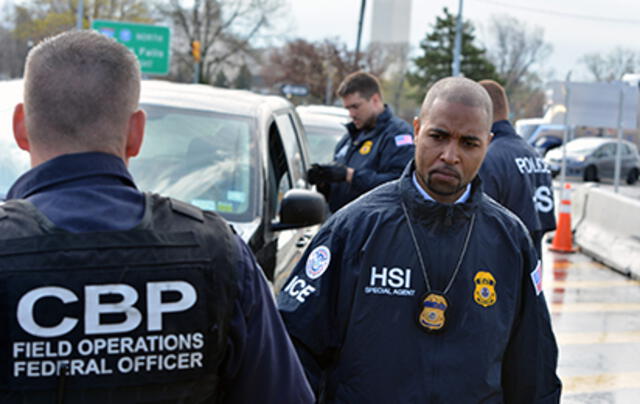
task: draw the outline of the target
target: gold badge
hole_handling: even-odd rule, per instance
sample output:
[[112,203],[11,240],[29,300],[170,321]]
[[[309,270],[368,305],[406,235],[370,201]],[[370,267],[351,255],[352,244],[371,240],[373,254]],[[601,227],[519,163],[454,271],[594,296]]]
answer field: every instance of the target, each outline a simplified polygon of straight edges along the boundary
[[496,282],[494,278],[491,273],[484,271],[479,271],[474,278],[475,287],[474,294],[474,298],[475,302],[484,307],[488,307],[496,303],[497,298],[495,288]]
[[448,306],[446,298],[442,295],[435,293],[429,293],[422,299],[421,309],[418,320],[420,326],[426,331],[431,332],[441,330],[445,324],[445,312]]
[[366,140],[360,148],[359,151],[360,154],[365,155],[369,153],[370,153],[373,143],[371,140]]

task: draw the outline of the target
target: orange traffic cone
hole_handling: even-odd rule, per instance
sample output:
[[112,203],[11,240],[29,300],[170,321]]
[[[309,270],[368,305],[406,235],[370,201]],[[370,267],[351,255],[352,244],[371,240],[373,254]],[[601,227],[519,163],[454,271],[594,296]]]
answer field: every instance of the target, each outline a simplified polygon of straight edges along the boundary
[[570,196],[571,186],[567,183],[562,191],[562,197],[559,209],[559,213],[557,227],[550,250],[558,252],[571,253],[575,252],[572,241],[571,220],[571,201]]

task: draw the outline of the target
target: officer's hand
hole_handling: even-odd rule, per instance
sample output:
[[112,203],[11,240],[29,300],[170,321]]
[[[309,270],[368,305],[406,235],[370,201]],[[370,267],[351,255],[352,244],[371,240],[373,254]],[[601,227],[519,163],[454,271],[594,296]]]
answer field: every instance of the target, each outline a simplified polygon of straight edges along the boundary
[[317,180],[317,182],[341,182],[346,181],[347,175],[347,167],[341,164],[334,164],[314,164],[309,171],[316,169],[318,173],[313,173]]
[[323,182],[321,175],[322,175],[320,165],[316,164],[312,164],[311,168],[307,171],[307,180],[308,180],[310,184],[318,184]]

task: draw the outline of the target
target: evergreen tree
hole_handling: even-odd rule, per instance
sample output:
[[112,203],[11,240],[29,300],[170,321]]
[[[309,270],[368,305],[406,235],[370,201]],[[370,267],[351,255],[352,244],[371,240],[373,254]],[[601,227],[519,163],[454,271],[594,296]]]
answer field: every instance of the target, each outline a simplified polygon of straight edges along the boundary
[[[452,75],[453,54],[456,30],[456,17],[444,7],[444,17],[436,17],[436,22],[432,32],[428,33],[419,45],[424,54],[414,59],[415,70],[408,75],[410,83],[418,87],[419,91],[415,95],[418,100],[422,100],[428,88],[439,79]],[[486,50],[474,44],[475,37],[473,25],[468,21],[463,21],[461,48],[461,61],[460,68],[462,75],[473,80],[491,79],[501,81],[497,75],[495,66],[485,57]]]
[[252,75],[248,68],[246,64],[243,64],[238,74],[235,79],[234,83],[234,87],[238,89],[250,89],[252,85]]
[[229,87],[229,83],[227,78],[225,74],[222,70],[220,70],[217,75],[215,79],[214,86],[217,87],[227,88]]

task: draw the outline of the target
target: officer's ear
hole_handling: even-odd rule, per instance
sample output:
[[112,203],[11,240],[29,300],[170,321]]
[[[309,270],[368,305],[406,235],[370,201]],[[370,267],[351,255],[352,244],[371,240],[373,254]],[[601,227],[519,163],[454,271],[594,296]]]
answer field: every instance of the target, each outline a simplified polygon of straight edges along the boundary
[[30,145],[25,121],[25,117],[24,104],[20,103],[15,106],[13,117],[13,127],[14,137],[15,141],[19,148],[26,151],[30,151]]
[[415,116],[413,122],[414,134],[414,138],[418,136],[420,128],[420,121],[419,117]]
[[142,110],[137,110],[130,116],[128,124],[126,148],[125,153],[125,158],[135,157],[139,152],[142,145],[146,120],[146,113]]

